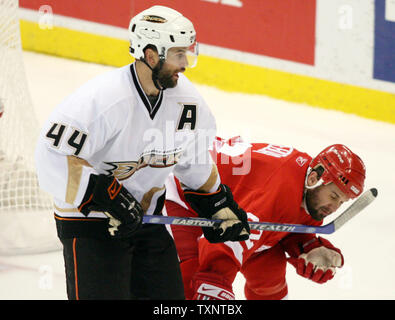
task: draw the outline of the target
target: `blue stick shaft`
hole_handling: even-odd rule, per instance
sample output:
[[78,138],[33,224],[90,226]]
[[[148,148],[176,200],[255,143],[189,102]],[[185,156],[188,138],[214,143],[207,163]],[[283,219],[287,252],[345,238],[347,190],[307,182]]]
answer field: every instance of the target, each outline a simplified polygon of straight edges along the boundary
[[[257,222],[249,222],[251,230],[267,231],[282,232],[305,233],[315,233],[328,234],[334,231],[333,223],[330,223],[324,226],[313,226],[294,224],[281,224],[277,223]],[[180,225],[187,226],[210,227],[218,226],[223,220],[213,220],[201,218],[189,217],[160,216],[156,215],[145,215],[143,218],[143,223],[154,224],[159,224]]]
[[[314,226],[295,224],[287,224],[264,222],[249,222],[251,230],[300,233],[309,233],[330,234],[336,231],[371,203],[376,198],[378,193],[376,188],[371,188],[363,194],[339,216],[331,222],[322,226]],[[158,224],[183,225],[186,226],[211,227],[218,226],[223,220],[213,220],[201,218],[189,217],[160,216],[154,215],[147,215],[143,217],[143,223]]]

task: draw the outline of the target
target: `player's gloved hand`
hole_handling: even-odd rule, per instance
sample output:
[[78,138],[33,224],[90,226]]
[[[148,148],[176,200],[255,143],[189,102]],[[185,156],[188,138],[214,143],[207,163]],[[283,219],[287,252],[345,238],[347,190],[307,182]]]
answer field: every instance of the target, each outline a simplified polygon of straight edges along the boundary
[[[109,218],[109,233],[115,238],[125,238],[129,237],[141,226],[144,213],[140,204],[127,189],[120,184],[116,178],[101,174],[97,176],[91,175],[91,186],[93,183],[93,188],[88,199],[79,206],[79,209],[82,213],[87,214],[92,211],[103,211]],[[87,195],[83,198],[86,199]]]
[[184,193],[185,198],[192,208],[200,217],[210,219],[216,219],[225,220],[217,227],[202,227],[205,238],[212,243],[216,243],[228,241],[243,241],[249,239],[250,230],[247,219],[247,216],[244,210],[240,208],[233,198],[233,196],[229,187],[223,184],[221,184],[218,190],[213,193],[202,193],[191,190],[185,190]]
[[313,238],[313,239],[303,247],[303,252],[297,257],[291,257],[287,259],[296,269],[298,274],[313,281],[321,284],[326,282],[334,277],[337,268],[344,266],[344,258],[340,250],[332,245],[329,241],[321,237]]
[[192,300],[235,300],[235,296],[232,290],[232,285],[228,283],[221,275],[203,272],[196,273],[191,281],[192,283],[192,287],[195,293]]

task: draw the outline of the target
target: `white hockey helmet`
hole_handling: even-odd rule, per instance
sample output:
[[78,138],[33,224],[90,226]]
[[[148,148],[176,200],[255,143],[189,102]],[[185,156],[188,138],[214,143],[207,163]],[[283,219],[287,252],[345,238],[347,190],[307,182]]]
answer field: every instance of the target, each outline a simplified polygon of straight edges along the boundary
[[175,47],[181,47],[186,48],[185,55],[189,67],[193,67],[196,63],[198,52],[196,40],[196,32],[191,21],[186,18],[176,10],[163,6],[156,5],[141,12],[131,19],[129,26],[130,54],[136,59],[144,59],[144,50],[147,45],[154,45],[158,52],[159,56],[163,61],[168,59],[168,49]]

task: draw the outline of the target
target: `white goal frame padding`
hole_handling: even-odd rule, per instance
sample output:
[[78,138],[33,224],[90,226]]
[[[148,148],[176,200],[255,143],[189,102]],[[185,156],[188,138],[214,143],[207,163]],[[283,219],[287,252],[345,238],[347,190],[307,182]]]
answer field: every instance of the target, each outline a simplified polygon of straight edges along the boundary
[[0,255],[19,255],[43,253],[61,250],[61,243],[57,236],[55,222],[54,218],[48,215],[48,211],[20,210],[21,211],[3,212],[0,211]]

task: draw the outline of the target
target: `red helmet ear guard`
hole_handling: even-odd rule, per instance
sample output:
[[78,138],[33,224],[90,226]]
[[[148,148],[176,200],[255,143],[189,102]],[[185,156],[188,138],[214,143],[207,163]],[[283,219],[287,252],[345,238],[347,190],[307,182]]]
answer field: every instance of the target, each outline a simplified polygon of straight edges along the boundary
[[315,169],[320,166],[324,169],[324,171],[321,177],[324,185],[333,182],[345,194],[350,198],[356,198],[361,194],[364,188],[364,183],[366,171],[365,166],[362,160],[346,146],[339,144],[335,144],[326,148],[317,155],[310,164],[310,169]]

